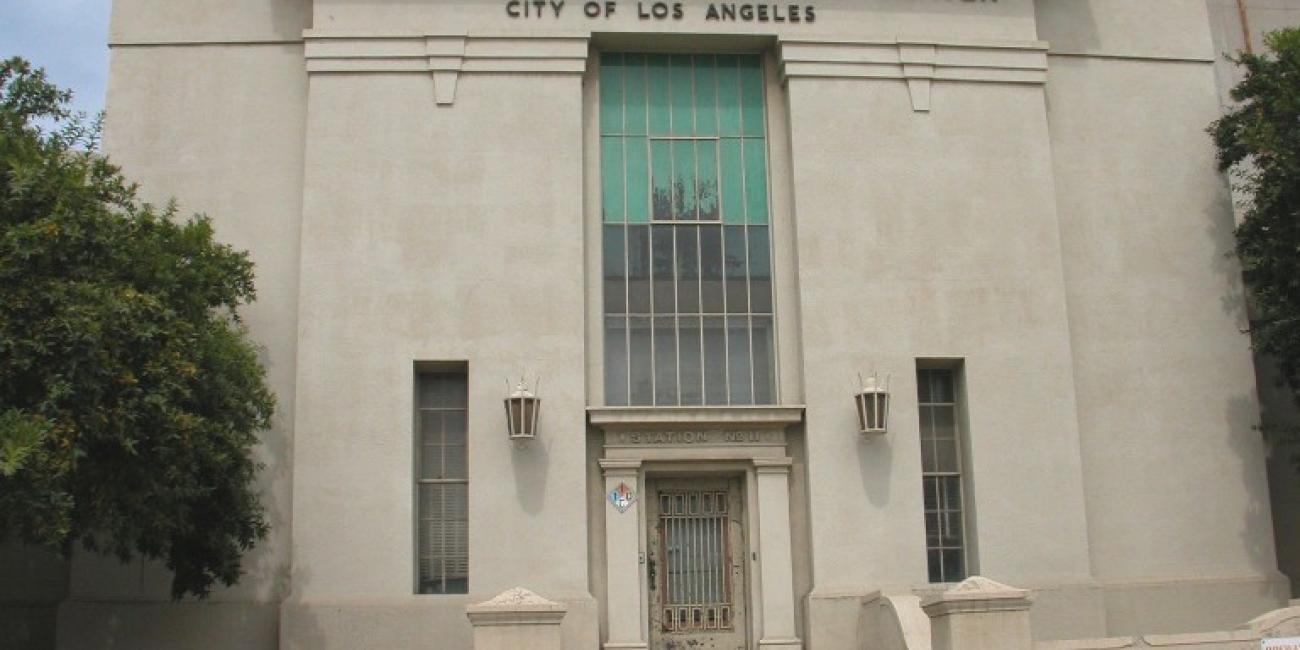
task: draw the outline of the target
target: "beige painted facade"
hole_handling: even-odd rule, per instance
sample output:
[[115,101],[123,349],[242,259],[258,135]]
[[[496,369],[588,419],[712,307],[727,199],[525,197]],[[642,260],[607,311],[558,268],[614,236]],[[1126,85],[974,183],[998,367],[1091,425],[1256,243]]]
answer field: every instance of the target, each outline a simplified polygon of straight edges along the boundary
[[[657,636],[647,488],[689,477],[726,478],[738,486],[735,565],[745,578],[736,632],[746,648],[931,648],[920,607],[955,612],[928,577],[917,368],[957,368],[965,502],[967,572],[1033,591],[1032,608],[1014,610],[1038,641],[1227,630],[1286,603],[1291,553],[1275,553],[1273,526],[1288,549],[1300,527],[1271,511],[1255,366],[1245,336],[1239,272],[1230,259],[1232,204],[1203,128],[1220,114],[1232,72],[1217,55],[1242,43],[1234,0],[818,0],[813,23],[706,20],[707,0],[681,0],[682,18],[639,19],[636,0],[617,0],[614,16],[586,17],[578,0],[515,19],[504,0],[234,0],[227,2],[115,0],[105,148],[154,201],[178,196],[183,209],[213,215],[221,238],[253,253],[260,299],[246,312],[281,405],[259,451],[272,534],[248,559],[244,582],[201,603],[168,603],[168,575],[157,567],[76,556],[57,613],[57,648],[471,648],[472,638],[516,639],[510,629],[472,627],[466,608],[517,586],[535,594],[564,648],[647,648]],[[757,407],[608,407],[602,304],[600,61],[602,52],[748,52],[762,57],[776,331],[777,400]],[[417,372],[447,362],[468,365],[468,594],[416,594],[415,400]],[[540,437],[528,442],[506,440],[503,377],[542,376]],[[888,433],[864,439],[854,418],[854,381],[872,371],[891,376]],[[1295,22],[1296,3],[1258,2],[1258,27]],[[58,590],[47,581],[30,608],[51,621]],[[932,647],[952,647],[971,619],[951,618]],[[621,512],[608,495],[623,485],[641,497]]]

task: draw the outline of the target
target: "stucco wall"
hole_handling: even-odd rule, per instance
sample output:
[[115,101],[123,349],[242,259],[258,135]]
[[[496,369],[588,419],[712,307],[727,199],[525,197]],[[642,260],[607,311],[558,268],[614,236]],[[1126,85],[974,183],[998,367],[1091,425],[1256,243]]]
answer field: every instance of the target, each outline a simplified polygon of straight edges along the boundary
[[[1214,169],[1212,144],[1202,130],[1218,115],[1209,31],[1203,2],[1162,3],[1163,20],[1153,22],[1137,4],[1110,2],[1039,2],[1040,36],[1051,43],[1048,103],[1075,367],[1093,573],[1106,589],[1108,630],[1113,634],[1216,629],[1280,602],[1284,595],[1275,570],[1261,440],[1252,427],[1258,415],[1248,340],[1239,334],[1244,322],[1239,270],[1225,254],[1230,248],[1232,223],[1226,185]],[[1218,601],[1214,606],[1187,607],[1206,598]]]
[[[962,360],[976,570],[1036,590],[1035,632],[1042,639],[1223,628],[1280,603],[1255,412],[1254,374],[1241,327],[1239,273],[1225,257],[1232,226],[1226,191],[1201,130],[1218,112],[1209,16],[1204,1],[1038,0],[821,2],[815,24],[711,23],[696,2],[680,21],[638,21],[628,0],[611,19],[586,20],[573,0],[558,19],[509,19],[498,0],[450,2],[242,1],[215,9],[201,3],[117,0],[106,148],[152,199],[180,198],[182,210],[209,212],[221,238],[253,252],[260,300],[246,312],[281,401],[276,429],[265,435],[263,484],[274,528],[239,588],[215,594],[216,605],[166,605],[166,572],[79,557],[72,571],[72,597],[60,610],[61,647],[175,647],[359,647],[468,646],[464,606],[518,584],[569,606],[564,637],[576,648],[598,643],[603,541],[598,517],[588,532],[595,436],[588,436],[584,407],[600,404],[598,268],[590,225],[599,188],[586,121],[593,118],[592,74],[581,76],[586,48],[746,49],[768,52],[769,138],[783,401],[807,406],[793,500],[796,592],[807,595],[801,628],[811,649],[856,648],[867,593],[927,590],[915,378],[917,358]],[[470,595],[416,596],[414,586],[412,381],[418,361],[467,361],[469,379]],[[542,375],[542,438],[525,446],[507,442],[500,405],[506,377]],[[953,78],[926,82],[928,111],[896,61],[872,68],[869,57],[903,56],[899,41],[927,41],[942,56],[983,56]],[[872,369],[892,376],[893,410],[888,437],[862,442],[851,417],[851,382]],[[462,46],[454,95],[427,70],[431,49]],[[558,34],[578,40],[578,64],[556,53],[535,44]]]
[[[413,596],[413,361],[468,360],[469,394],[469,601],[483,600],[517,584],[571,606],[564,623],[569,642],[594,641],[595,617],[587,591],[584,477],[585,448],[580,77],[470,76],[459,80],[455,106],[435,106],[432,81],[427,75],[314,75],[311,80],[304,214],[294,525],[294,594],[286,610],[286,647],[352,647],[411,639],[431,615],[447,622],[449,638],[468,638],[464,596]],[[541,439],[516,446],[508,442],[500,402],[506,377],[543,376]],[[377,600],[399,608],[382,628],[365,628],[365,637],[350,623]]]
[[[257,481],[271,526],[270,536],[243,560],[246,574],[236,588],[216,590],[207,604],[172,604],[169,597],[170,572],[139,560],[123,566],[115,560],[77,553],[72,564],[70,596],[59,609],[58,647],[174,647],[218,641],[250,648],[275,643],[279,602],[289,591],[292,451],[297,328],[298,228],[301,214],[302,156],[306,85],[301,46],[290,43],[224,44],[191,41],[230,41],[293,37],[307,26],[302,2],[253,3],[212,13],[203,3],[165,3],[119,0],[114,5],[104,150],[140,186],[142,198],[159,204],[175,197],[182,215],[202,212],[213,218],[218,239],[249,251],[256,266],[257,302],[242,310],[278,400],[273,429],[262,434],[256,457],[267,466]],[[210,20],[191,20],[202,13],[211,13]],[[181,45],[158,45],[159,41],[181,41]]]

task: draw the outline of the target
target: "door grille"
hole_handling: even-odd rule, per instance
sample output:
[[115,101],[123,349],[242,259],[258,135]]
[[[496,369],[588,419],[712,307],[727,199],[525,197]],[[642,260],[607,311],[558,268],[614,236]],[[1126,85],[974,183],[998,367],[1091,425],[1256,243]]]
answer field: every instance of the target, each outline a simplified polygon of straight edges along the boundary
[[661,492],[659,496],[661,546],[664,556],[663,585],[663,626],[665,631],[724,630],[732,628],[732,609],[730,569],[731,559],[728,544],[728,493],[724,491],[681,490]]

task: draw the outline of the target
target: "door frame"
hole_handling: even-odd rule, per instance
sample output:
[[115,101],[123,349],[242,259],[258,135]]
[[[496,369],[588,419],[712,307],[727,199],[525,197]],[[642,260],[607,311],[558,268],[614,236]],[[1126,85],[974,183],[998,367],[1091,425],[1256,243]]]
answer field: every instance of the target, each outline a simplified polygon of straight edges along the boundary
[[[639,480],[647,500],[656,495],[650,490],[650,483],[659,479],[719,479],[740,478],[743,505],[742,522],[745,533],[743,556],[744,594],[733,594],[733,598],[744,600],[745,614],[744,636],[746,648],[754,648],[761,631],[761,615],[755,595],[758,590],[754,561],[756,557],[755,542],[758,534],[757,517],[753,516],[758,506],[756,498],[756,476],[753,463],[744,461],[696,462],[653,461],[642,464]],[[651,610],[654,604],[650,594],[648,572],[650,524],[648,507],[640,516],[640,552],[647,561],[640,564],[640,571],[643,637],[648,643],[651,638]]]
[[[747,636],[750,648],[761,647],[771,650],[802,650],[803,642],[798,636],[793,573],[795,542],[791,525],[791,476],[796,470],[788,448],[787,428],[803,425],[803,406],[712,406],[708,407],[587,407],[589,431],[599,436],[601,448],[592,455],[600,477],[593,492],[592,540],[604,548],[592,568],[604,576],[601,592],[602,646],[604,650],[646,650],[649,638],[649,596],[646,578],[647,520],[639,503],[648,473],[685,475],[720,474],[744,475],[745,526],[749,556],[745,565],[749,582],[745,601],[750,611]],[[623,515],[634,514],[635,522]]]

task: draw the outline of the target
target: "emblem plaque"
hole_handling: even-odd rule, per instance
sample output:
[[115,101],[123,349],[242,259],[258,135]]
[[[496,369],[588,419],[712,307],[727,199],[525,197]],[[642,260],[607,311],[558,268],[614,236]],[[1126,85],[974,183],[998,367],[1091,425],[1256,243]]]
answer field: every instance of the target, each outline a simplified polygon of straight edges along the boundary
[[620,483],[618,487],[608,493],[608,499],[613,506],[621,513],[625,512],[635,503],[636,499],[635,491],[624,483]]

